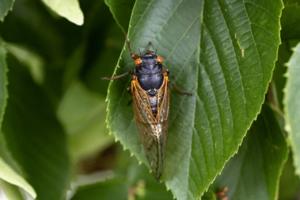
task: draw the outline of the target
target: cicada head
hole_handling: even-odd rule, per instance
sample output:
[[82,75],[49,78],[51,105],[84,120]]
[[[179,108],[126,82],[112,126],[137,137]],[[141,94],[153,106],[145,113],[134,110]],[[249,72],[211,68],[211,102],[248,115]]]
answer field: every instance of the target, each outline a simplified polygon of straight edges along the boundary
[[149,68],[151,68],[146,66],[161,66],[163,62],[163,60],[164,60],[162,56],[156,54],[156,52],[149,50],[148,50],[143,54],[141,55],[142,63],[143,67],[145,64],[145,67]]

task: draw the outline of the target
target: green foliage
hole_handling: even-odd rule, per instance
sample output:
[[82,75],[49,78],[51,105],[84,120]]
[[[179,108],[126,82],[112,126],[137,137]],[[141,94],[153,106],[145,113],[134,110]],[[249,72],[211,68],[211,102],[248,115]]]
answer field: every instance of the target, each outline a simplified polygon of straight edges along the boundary
[[[279,40],[279,17],[281,12],[282,6],[280,1],[258,1],[244,2],[240,1],[230,4],[230,1],[222,3],[215,1],[211,1],[205,3],[200,47],[200,60],[198,88],[199,97],[197,101],[196,116],[196,128],[197,132],[193,135],[194,157],[194,163],[190,164],[190,169],[195,168],[200,171],[199,182],[203,185],[217,175],[223,167],[225,162],[236,152],[251,123],[256,117],[261,108],[268,85],[270,81],[277,55]],[[198,169],[200,165],[205,165],[207,170],[203,171]],[[199,185],[195,181],[194,185]],[[195,176],[192,172],[191,176]],[[204,190],[200,190],[201,194]]]
[[[175,198],[180,200],[193,199],[221,199],[224,195],[231,199],[293,199],[299,194],[300,182],[294,171],[299,175],[299,101],[299,65],[300,43],[292,52],[292,48],[300,41],[299,4],[298,0],[275,1],[269,0],[166,0],[162,1],[130,0],[38,0],[0,0],[0,133],[0,187],[9,199],[26,199],[26,195],[41,200],[66,199],[79,200],[102,199],[158,199],[167,200]],[[171,91],[169,126],[164,171],[161,181],[157,181],[151,173],[138,135],[131,105],[131,95],[127,91],[130,81],[130,77],[108,82],[103,81],[100,77],[123,73],[135,68],[124,39],[127,34],[133,52],[140,53],[150,41],[159,54],[165,58],[164,65],[170,72],[170,82],[194,95],[184,96]],[[292,149],[290,158],[286,165],[289,143]]]
[[290,155],[289,158],[286,164],[281,177],[280,182],[279,198],[277,199],[295,199],[296,196],[299,196],[300,192],[300,181],[299,177],[296,176],[295,171],[293,164],[292,158],[290,153]]
[[130,18],[131,12],[132,7],[135,1],[133,0],[105,0],[105,2],[110,9],[114,18],[124,33],[126,33],[126,31],[128,27],[128,22]]
[[6,196],[4,196],[8,198],[7,199],[21,200],[23,199],[23,195],[22,195],[20,190],[17,189],[19,188],[15,186],[10,184],[7,182],[1,181],[0,179],[0,185],[2,190],[4,191]]
[[99,95],[92,93],[85,88],[78,82],[74,82],[69,88],[62,99],[58,108],[58,116],[65,128],[66,133],[69,135],[70,149],[70,154],[74,161],[79,160],[80,158],[98,151],[104,150],[106,147],[112,143],[112,139],[105,130],[105,106],[103,97]]
[[[279,42],[279,18],[282,6],[280,1],[274,2],[272,7],[267,6],[268,2],[237,2],[231,5],[227,2],[209,1],[204,3],[204,8],[201,1],[193,1],[193,7],[189,7],[190,1],[138,2],[135,5],[130,23],[129,36],[133,49],[145,46],[150,40],[159,51],[166,59],[166,63],[173,77],[173,81],[178,85],[189,90],[195,91],[193,97],[182,97],[175,94],[171,97],[172,101],[170,111],[169,131],[166,158],[166,169],[163,178],[177,199],[190,199],[199,198],[214,178],[222,169],[225,163],[237,150],[247,130],[259,111],[267,88],[276,59]],[[108,102],[108,121],[110,129],[117,139],[140,159],[145,162],[144,155],[141,149],[132,114],[126,106],[129,96],[123,95],[126,88],[126,80],[113,82],[109,89]],[[128,52],[124,52],[119,62],[120,67],[116,72],[117,74],[128,70]],[[261,27],[265,27],[274,34],[269,38],[270,33]],[[140,15],[148,20],[141,21]],[[155,12],[160,14],[159,20]],[[174,23],[180,18],[180,23]],[[173,164],[180,163],[180,167]],[[201,32],[199,25],[201,20]],[[234,17],[239,14],[239,18]]]
[[295,48],[292,56],[287,65],[288,67],[287,73],[286,75],[288,80],[285,89],[285,97],[284,101],[285,109],[285,113],[286,123],[285,128],[289,135],[289,139],[293,152],[293,157],[295,166],[295,170],[298,175],[300,175],[300,139],[299,141],[300,129],[299,119],[300,113],[300,109],[295,109],[300,106],[299,101],[300,96],[298,91],[300,86],[300,82],[299,78],[300,74],[300,70],[299,66],[300,60],[300,43]]
[[300,26],[299,28],[298,23],[300,19],[299,13],[300,11],[300,1],[298,0],[286,0],[285,5],[285,7],[283,11],[282,19],[282,39],[285,40],[292,40],[294,39],[299,40],[300,30]]
[[5,163],[5,161],[0,158],[0,169],[1,167],[0,175],[1,179],[2,179],[8,182],[9,183],[16,185],[21,188],[25,190],[27,192],[34,198],[36,197],[36,194],[32,187],[27,182],[24,178],[15,172],[9,165]]
[[217,191],[221,188],[227,187],[229,189],[228,194],[229,199],[278,199],[278,195],[279,177],[288,155],[287,146],[279,125],[272,110],[268,106],[264,106],[259,116],[252,126],[243,142],[243,144],[236,155],[227,163],[220,176],[215,181],[211,190]]
[[3,21],[5,16],[8,14],[9,10],[11,10],[13,6],[14,2],[14,0],[1,0],[0,3],[0,21]]
[[[84,184],[80,185],[76,193],[71,200],[88,200],[99,199],[100,196],[102,200],[114,199],[127,199],[131,200],[135,199],[142,200],[149,200],[156,199],[161,200],[168,199],[172,199],[172,196],[170,192],[166,192],[165,188],[163,184],[158,184],[154,177],[149,173],[145,166],[140,166],[131,158],[124,170],[118,169],[118,177],[109,178],[108,180],[104,181],[99,180],[93,183]],[[119,161],[123,160],[122,156],[129,156],[126,154],[122,154]],[[128,160],[128,158],[125,159]]]
[[6,74],[7,72],[6,55],[6,50],[2,41],[0,39],[0,89],[1,87],[0,94],[0,129],[2,124],[2,123],[6,105],[7,95],[8,97],[7,90],[7,78]]
[[[23,177],[18,174],[12,167],[9,166],[5,160],[1,158],[5,156],[4,153],[6,150],[3,142],[3,140],[0,145],[1,151],[2,156],[0,158],[0,178],[8,183],[2,182],[4,181],[0,181],[2,186],[6,185],[6,188],[12,188],[7,185],[12,184],[13,184],[18,186],[23,189],[27,192],[33,197],[36,197],[36,194],[34,190]],[[0,82],[1,87],[0,94],[0,127],[1,127],[3,119],[5,109],[7,102],[8,93],[7,88],[7,69],[6,58],[7,52],[4,44],[1,40],[0,42],[0,75],[1,73]],[[5,139],[1,137],[2,140]]]
[[[9,83],[8,89],[9,93],[9,97],[2,129],[7,146],[10,152],[20,167],[22,172],[25,174],[28,181],[34,188],[39,198],[44,199],[63,199],[67,188],[70,175],[70,168],[66,145],[66,139],[62,127],[56,118],[51,105],[47,97],[40,88],[35,84],[27,70],[13,58],[10,58],[8,63],[9,67],[9,73],[8,77]],[[22,85],[26,90],[19,86]],[[51,193],[47,192],[51,189]]]
[[79,2],[76,0],[42,0],[46,5],[59,15],[78,25],[82,25],[84,21],[84,17],[82,12],[79,6]]
[[[200,16],[199,10],[202,8],[202,3],[198,1],[184,1],[181,3],[177,1],[160,1],[156,2],[150,1],[140,1],[135,4],[129,27],[129,36],[132,48],[137,49],[140,47],[145,47],[150,40],[154,47],[158,49],[158,53],[166,58],[166,66],[169,66],[171,75],[174,81],[176,76],[176,83],[186,90],[195,91],[197,83],[197,68],[193,67],[199,59],[197,57],[200,28],[199,30]],[[167,183],[167,187],[171,188],[177,197],[182,198],[186,198],[189,190],[188,183],[188,171],[190,156],[185,154],[191,150],[191,142],[194,121],[195,103],[195,97],[179,96],[174,93],[171,97],[170,119],[169,121],[170,133],[168,139],[166,158],[166,169],[163,176]],[[141,160],[146,163],[145,158],[133,118],[132,106],[127,106],[130,97],[126,92],[126,88],[128,84],[128,80],[123,80],[115,81],[109,86],[108,101],[108,112],[107,119],[110,130],[115,136],[117,140],[120,140],[125,149],[128,149]],[[128,52],[124,51],[119,61],[120,68],[115,73],[121,73],[132,68],[130,57]],[[175,23],[180,17],[183,21],[179,23]],[[141,21],[141,15],[148,21]],[[159,18],[153,13],[159,13]],[[174,165],[174,163],[182,163],[179,165]],[[157,34],[149,34],[154,31]],[[191,4],[195,5],[192,7],[188,6]],[[166,7],[173,11],[171,13]],[[168,37],[168,41],[163,39]],[[172,32],[172,37],[169,36]],[[176,121],[181,123],[174,123]]]

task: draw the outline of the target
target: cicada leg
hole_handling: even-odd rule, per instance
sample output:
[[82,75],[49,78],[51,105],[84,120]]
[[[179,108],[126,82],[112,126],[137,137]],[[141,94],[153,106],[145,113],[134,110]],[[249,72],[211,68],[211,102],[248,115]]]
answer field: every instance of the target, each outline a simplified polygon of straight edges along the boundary
[[130,72],[125,72],[125,73],[118,75],[117,75],[110,77],[102,77],[102,80],[116,80],[124,77],[130,74],[128,73]]

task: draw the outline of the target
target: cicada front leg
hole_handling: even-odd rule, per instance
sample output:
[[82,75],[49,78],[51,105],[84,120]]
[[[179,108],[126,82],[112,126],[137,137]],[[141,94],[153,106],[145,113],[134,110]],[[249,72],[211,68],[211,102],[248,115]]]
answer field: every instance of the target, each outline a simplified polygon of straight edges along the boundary
[[117,75],[110,77],[102,77],[102,80],[116,80],[124,77],[130,74],[129,72],[125,72],[125,73]]

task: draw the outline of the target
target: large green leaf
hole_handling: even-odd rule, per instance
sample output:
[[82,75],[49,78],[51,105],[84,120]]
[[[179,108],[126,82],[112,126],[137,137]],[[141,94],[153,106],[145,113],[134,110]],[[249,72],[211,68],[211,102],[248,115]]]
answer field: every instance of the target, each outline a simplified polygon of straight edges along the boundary
[[61,16],[78,25],[82,25],[84,22],[84,17],[79,4],[78,0],[42,0],[45,4],[55,12]]
[[285,94],[284,99],[284,106],[286,122],[285,129],[289,134],[289,138],[292,149],[295,168],[296,173],[300,176],[300,126],[299,122],[300,112],[300,92],[299,94],[300,80],[299,78],[300,74],[300,69],[299,65],[300,61],[300,43],[294,48],[294,52],[292,56],[287,65],[288,66],[287,75],[287,81],[286,86],[284,90]]
[[205,5],[203,17],[200,62],[198,93],[195,126],[196,130],[193,136],[192,161],[190,167],[190,177],[192,177],[190,184],[201,192],[212,179],[222,168],[227,159],[235,153],[249,127],[259,111],[264,100],[266,90],[270,81],[275,64],[278,49],[280,41],[279,32],[280,34],[280,17],[283,3],[279,0],[275,1],[257,1],[208,1]]
[[66,147],[66,138],[63,130],[56,118],[52,108],[46,96],[38,85],[34,82],[26,68],[21,65],[14,59],[10,57],[8,64],[9,68],[9,85],[8,89],[9,93],[9,98],[2,127],[6,144],[8,149],[20,167],[26,180],[33,186],[37,194],[37,198],[46,200],[63,199],[67,188],[70,175],[69,168],[69,160]]
[[271,109],[266,105],[262,110],[262,112],[249,131],[237,155],[234,156],[226,165],[222,173],[216,180],[214,184],[214,191],[217,191],[224,187],[228,187],[228,199],[241,199],[254,200],[258,199],[263,200],[273,200],[278,199],[278,194],[279,178],[286,160],[287,160],[288,151],[286,142],[280,127]]
[[9,10],[11,10],[13,6],[14,2],[14,0],[0,0],[0,21],[3,21],[5,16],[8,14]]
[[[166,58],[166,65],[170,70],[171,82],[175,83],[185,90],[195,93],[192,97],[182,96],[172,93],[171,98],[169,128],[165,166],[166,167],[162,177],[177,199],[198,199],[222,169],[228,159],[236,152],[253,120],[259,112],[264,99],[265,93],[272,74],[279,44],[279,19],[282,7],[281,1],[258,1],[234,1],[230,0],[224,1],[211,0],[203,2],[199,0],[189,1],[181,0],[151,1],[137,0],[134,6],[129,27],[129,36],[133,50],[144,48],[150,40],[158,53]],[[110,130],[126,149],[130,150],[140,161],[147,163],[138,136],[131,107],[127,105],[131,96],[125,92],[129,83],[128,79],[114,81],[110,84],[108,98],[108,115],[107,119]],[[133,68],[133,64],[127,51],[123,51],[115,73],[118,74]]]

